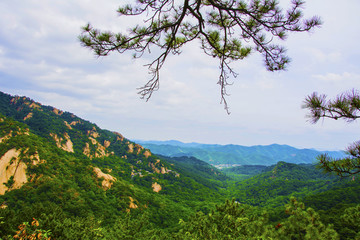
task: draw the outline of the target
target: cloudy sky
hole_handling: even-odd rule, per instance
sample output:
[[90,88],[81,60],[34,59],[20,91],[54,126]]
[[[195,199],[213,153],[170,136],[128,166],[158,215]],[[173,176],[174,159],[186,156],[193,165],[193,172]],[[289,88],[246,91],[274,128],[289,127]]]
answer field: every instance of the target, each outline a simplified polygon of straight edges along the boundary
[[[319,15],[325,24],[311,33],[293,33],[284,44],[292,61],[287,71],[272,73],[265,70],[261,56],[255,52],[251,57],[232,65],[239,75],[228,89],[230,95],[227,99],[232,114],[227,115],[220,103],[220,89],[217,83],[219,73],[218,62],[202,53],[196,42],[184,48],[181,56],[171,56],[162,69],[160,88],[147,103],[137,95],[137,88],[145,84],[149,78],[148,71],[143,65],[149,62],[152,56],[135,60],[129,55],[113,54],[105,58],[97,58],[87,49],[81,47],[77,38],[85,24],[89,22],[96,27],[106,30],[120,31],[129,28],[132,21],[118,16],[115,10],[126,1],[120,0],[80,0],[74,1],[52,0],[1,0],[0,5],[0,91],[15,95],[25,95],[45,105],[50,105],[75,114],[106,129],[120,132],[129,139],[160,140],[176,139],[185,142],[251,145],[286,144],[299,148],[334,149],[343,149],[349,144],[360,139],[359,122],[347,123],[340,121],[325,120],[313,125],[306,120],[307,111],[301,108],[304,98],[315,91],[333,97],[342,92],[355,88],[360,89],[360,27],[360,0],[339,0],[306,0],[305,16]],[[285,4],[291,0],[280,0]]]

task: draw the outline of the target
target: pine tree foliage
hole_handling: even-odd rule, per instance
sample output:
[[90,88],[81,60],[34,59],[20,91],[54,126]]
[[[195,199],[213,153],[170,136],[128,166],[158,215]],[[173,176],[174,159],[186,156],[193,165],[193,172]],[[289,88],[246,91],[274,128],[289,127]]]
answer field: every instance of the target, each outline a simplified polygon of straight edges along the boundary
[[83,33],[79,38],[83,46],[91,49],[98,56],[105,56],[114,51],[121,53],[129,51],[133,52],[135,58],[141,57],[145,53],[155,49],[161,50],[159,55],[147,65],[152,76],[150,80],[140,89],[139,94],[148,100],[159,87],[160,71],[169,55],[177,55],[181,53],[181,47],[194,40],[199,40],[204,53],[219,60],[220,73],[218,83],[221,87],[221,97],[227,111],[228,109],[225,97],[227,95],[226,88],[229,84],[229,76],[237,77],[237,74],[229,64],[233,61],[244,59],[253,51],[257,51],[263,55],[266,67],[269,71],[284,70],[290,60],[284,47],[275,40],[285,40],[289,32],[301,32],[308,31],[321,24],[319,17],[313,17],[309,19],[303,19],[302,8],[305,2],[301,0],[292,0],[290,8],[286,11],[281,8],[279,2],[275,0],[188,0],[181,1],[169,0],[139,0],[133,5],[129,4],[119,8],[118,12],[120,16],[139,16],[144,19],[145,26],[137,25],[132,27],[129,33],[114,33],[97,29],[89,24],[83,27]]
[[[332,100],[327,100],[327,96],[324,94],[319,94],[315,92],[307,97],[304,102],[303,108],[310,110],[309,118],[311,123],[317,123],[321,118],[325,119],[326,118],[337,120],[342,119],[348,122],[352,122],[360,118],[360,92],[354,89],[352,90],[341,94]],[[319,163],[319,167],[326,172],[333,172],[342,177],[354,175],[360,173],[360,141],[355,142],[347,148],[348,157],[341,159],[333,159],[325,154],[318,157]]]
[[341,229],[343,234],[342,235],[348,237],[345,239],[352,239],[359,240],[360,238],[360,204],[356,206],[345,209],[344,213],[341,217],[340,219],[343,228]]
[[199,213],[186,223],[182,223],[182,228],[179,233],[179,239],[257,239],[274,239],[285,240],[292,239],[296,240],[307,239],[316,239],[339,240],[339,235],[330,224],[327,226],[320,221],[319,215],[311,208],[306,209],[303,203],[297,201],[293,196],[286,206],[286,213],[290,216],[285,220],[277,224],[269,223],[266,212],[261,212],[250,206],[238,203],[234,201],[226,201],[226,203],[217,207],[215,211],[208,215]]
[[186,223],[182,222],[182,228],[179,233],[179,239],[232,239],[253,239],[261,235],[265,230],[267,219],[267,215],[256,212],[251,206],[241,204],[233,200],[231,201],[227,200],[224,204],[216,207],[216,209],[206,216],[201,212],[196,214],[190,221]]
[[283,223],[278,226],[277,237],[274,239],[322,239],[335,240],[340,239],[338,235],[331,225],[326,226],[321,222],[319,214],[315,210],[311,208],[306,209],[304,204],[296,200],[293,196],[290,200],[289,204],[286,205],[286,213],[291,216]]
[[344,119],[345,121],[350,122],[360,118],[360,96],[359,91],[354,89],[352,90],[338,95],[335,99],[331,100],[327,100],[327,96],[324,94],[319,94],[315,92],[305,98],[303,108],[306,108],[310,110],[309,118],[312,123],[316,123],[322,118],[328,118],[336,120],[340,119]]

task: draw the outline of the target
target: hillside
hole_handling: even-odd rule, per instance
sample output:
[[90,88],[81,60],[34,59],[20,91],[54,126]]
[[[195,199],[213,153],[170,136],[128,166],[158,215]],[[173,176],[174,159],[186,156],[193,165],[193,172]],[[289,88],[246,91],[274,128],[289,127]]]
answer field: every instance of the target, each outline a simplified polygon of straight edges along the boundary
[[[266,146],[249,146],[251,147],[236,145],[201,144],[199,143],[184,143],[172,140],[170,141],[148,141],[134,140],[149,149],[154,153],[172,157],[175,156],[192,156],[202,160],[220,168],[242,165],[264,165],[268,166],[276,163],[280,161],[291,163],[314,163],[317,156],[324,152],[318,151],[311,149],[299,149],[286,145],[282,145],[274,144]],[[327,154],[335,158],[339,158],[345,155],[340,151],[326,151]]]
[[[53,239],[193,239],[287,239],[291,236],[309,234],[317,239],[352,239],[360,233],[359,223],[345,219],[355,219],[360,209],[360,183],[358,178],[343,179],[323,174],[311,164],[298,164],[282,162],[267,166],[261,165],[246,165],[223,171],[204,161],[192,156],[168,156],[156,155],[148,148],[132,141],[116,132],[101,129],[97,125],[51,106],[45,106],[27,97],[13,96],[0,92],[0,239],[45,239],[49,236]],[[202,149],[207,155],[220,150],[230,155],[241,153],[241,146],[204,145],[195,143],[187,144],[171,141],[173,147]],[[270,146],[266,149],[260,146],[252,148],[251,152],[280,156],[281,150],[297,151],[287,146]],[[312,208],[307,209],[298,201],[302,201]],[[301,236],[293,239],[306,239]]]
[[[212,184],[216,179],[210,182],[211,175],[199,182],[194,180],[191,173],[186,174],[182,165],[177,165],[174,161],[170,163],[152,153],[147,149],[127,139],[119,133],[101,129],[96,125],[80,118],[71,113],[62,111],[50,106],[45,106],[26,97],[11,96],[0,92],[0,204],[6,211],[1,213],[0,217],[10,216],[14,219],[7,219],[7,224],[0,225],[0,229],[15,232],[17,226],[24,221],[30,221],[33,217],[41,219],[42,214],[59,211],[62,218],[73,221],[75,217],[81,219],[79,224],[89,224],[89,217],[98,219],[102,226],[113,225],[117,220],[130,212],[134,218],[145,211],[148,216],[149,226],[153,224],[159,227],[166,228],[175,226],[180,218],[187,219],[190,213],[200,208],[206,211],[224,198]],[[60,236],[67,231],[64,227],[54,234]],[[99,223],[91,220],[90,228]],[[53,219],[46,224],[56,225]],[[23,218],[16,217],[21,211]],[[207,204],[203,203],[206,198]]]
[[324,219],[327,219],[328,223],[335,223],[334,219],[343,213],[344,209],[349,206],[353,206],[360,203],[360,184],[359,179],[341,179],[335,176],[328,175],[324,174],[311,164],[296,164],[280,162],[276,164],[262,169],[260,174],[250,175],[245,180],[234,182],[228,186],[229,198],[234,198],[238,202],[266,208],[270,214],[272,221],[277,221],[287,216],[281,210],[288,200],[290,196],[294,196],[298,199],[303,199],[307,206],[311,207],[317,210],[321,210]]

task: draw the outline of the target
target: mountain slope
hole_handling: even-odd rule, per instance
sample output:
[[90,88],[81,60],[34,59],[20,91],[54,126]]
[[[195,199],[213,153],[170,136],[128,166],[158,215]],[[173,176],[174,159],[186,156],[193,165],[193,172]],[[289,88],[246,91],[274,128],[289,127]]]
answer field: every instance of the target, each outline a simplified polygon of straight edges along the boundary
[[[307,207],[311,207],[317,210],[322,210],[323,218],[326,219],[326,215],[340,216],[342,212],[336,209],[344,210],[346,207],[353,206],[360,203],[360,185],[359,179],[341,179],[337,177],[323,173],[312,164],[295,164],[283,162],[278,162],[277,164],[263,168],[261,173],[247,178],[245,180],[234,182],[228,186],[228,190],[229,198],[234,198],[240,203],[263,207],[268,210],[272,221],[278,221],[286,216],[282,206],[288,201],[290,196],[294,196],[299,199],[305,202]],[[328,223],[334,223],[329,220]]]
[[[271,165],[281,161],[292,163],[312,163],[316,161],[316,156],[320,155],[322,152],[310,149],[299,149],[286,145],[282,145],[274,144],[266,146],[253,146],[249,147],[237,145],[224,145],[210,144],[188,143],[182,143],[178,141],[145,141],[137,140],[136,142],[140,143],[145,147],[150,149],[154,153],[169,156],[193,156],[197,158],[219,167],[226,167],[240,165]],[[344,156],[344,153],[337,151],[327,151],[326,153],[333,157],[338,158]]]
[[[89,224],[88,218],[96,218],[102,226],[112,225],[129,212],[133,218],[146,212],[149,226],[154,224],[160,228],[170,228],[176,226],[180,218],[186,219],[196,208],[212,206],[224,198],[211,185],[211,179],[204,179],[200,183],[187,176],[186,171],[174,162],[169,163],[165,160],[153,154],[147,149],[127,139],[118,133],[101,129],[96,125],[67,112],[62,111],[50,106],[44,106],[26,97],[11,96],[0,92],[0,201],[1,210],[0,218],[5,218],[7,224],[0,224],[0,232],[9,232],[13,234],[19,224],[25,221],[32,221],[33,217],[46,222],[44,214],[51,217],[53,212],[59,212],[64,221],[78,221],[82,224]],[[67,228],[62,221],[62,226],[56,236],[64,235]],[[48,221],[51,229],[59,222]],[[91,219],[91,226],[98,222]]]
[[[271,166],[241,167],[233,172],[248,170],[254,171],[247,180],[235,181],[225,175],[222,171],[195,157],[168,157],[155,155],[148,149],[127,139],[118,133],[102,129],[92,123],[50,106],[44,106],[26,97],[14,97],[0,92],[0,239],[12,239],[25,232],[32,233],[50,234],[53,239],[183,239],[185,233],[184,222],[191,220],[199,221],[200,229],[210,222],[201,220],[204,215],[213,220],[214,213],[220,209],[218,204],[224,202],[225,198],[235,198],[241,205],[234,201],[228,210],[241,213],[239,206],[246,208],[250,217],[266,209],[272,221],[285,219],[283,205],[292,195],[305,200],[308,205],[320,208],[325,217],[337,204],[344,203],[348,207],[360,202],[359,179],[341,181],[322,174],[311,165],[280,162]],[[217,149],[219,145],[203,146],[192,142],[192,148],[202,147],[205,155]],[[208,226],[211,232],[217,226],[232,226],[219,222]],[[229,145],[220,150],[231,156],[233,147]],[[343,213],[337,212],[328,220],[338,219]],[[277,231],[271,221],[268,226],[270,231]],[[220,218],[227,223],[230,214]],[[339,224],[337,230],[343,229],[346,224]],[[171,145],[180,144],[172,140]],[[240,223],[237,217],[234,222]],[[237,154],[242,151],[239,147]],[[250,208],[247,204],[255,206]]]

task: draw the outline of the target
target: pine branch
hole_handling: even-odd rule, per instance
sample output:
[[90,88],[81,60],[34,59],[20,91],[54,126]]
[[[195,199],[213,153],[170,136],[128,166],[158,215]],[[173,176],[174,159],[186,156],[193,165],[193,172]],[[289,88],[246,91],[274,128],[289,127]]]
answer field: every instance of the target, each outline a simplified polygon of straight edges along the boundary
[[126,5],[118,10],[119,15],[124,17],[133,16],[144,16],[144,26],[135,26],[126,34],[99,30],[94,28],[89,24],[83,27],[83,32],[79,37],[82,46],[89,48],[98,56],[106,56],[111,52],[125,53],[127,51],[133,52],[135,58],[142,57],[145,52],[149,52],[153,48],[158,48],[161,52],[153,61],[146,65],[152,77],[143,87],[139,88],[141,97],[147,100],[152,96],[153,92],[159,89],[160,72],[168,56],[180,54],[182,46],[196,39],[200,40],[204,53],[218,59],[220,71],[218,83],[221,89],[221,103],[224,103],[226,111],[229,113],[227,102],[225,98],[227,94],[228,79],[231,74],[234,78],[238,75],[230,65],[232,61],[244,59],[254,50],[260,52],[264,57],[265,65],[270,72],[285,69],[290,60],[286,55],[286,50],[282,46],[272,43],[274,39],[284,40],[288,32],[300,32],[309,31],[322,23],[318,17],[303,20],[301,8],[304,2],[300,0],[292,0],[292,7],[284,13],[276,0],[247,1],[241,0],[185,0],[181,3],[174,0],[142,0],[133,5]]

